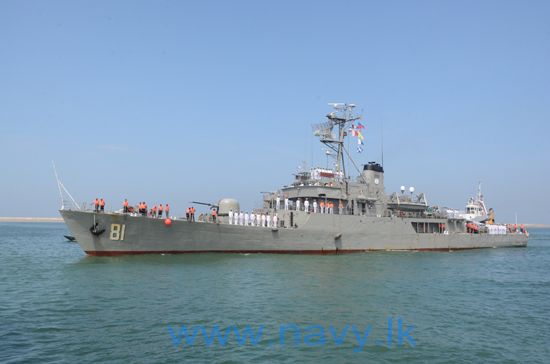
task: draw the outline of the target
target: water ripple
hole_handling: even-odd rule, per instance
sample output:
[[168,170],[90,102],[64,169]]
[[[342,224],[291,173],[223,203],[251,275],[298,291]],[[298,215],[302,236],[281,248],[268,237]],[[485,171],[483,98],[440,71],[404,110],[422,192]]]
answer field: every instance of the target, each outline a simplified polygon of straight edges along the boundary
[[[287,363],[320,362],[434,363],[509,362],[546,363],[550,355],[550,332],[547,321],[550,310],[550,230],[532,230],[530,246],[525,249],[495,249],[447,253],[379,253],[338,256],[227,255],[153,256],[101,258],[85,257],[76,244],[66,244],[62,236],[67,233],[64,224],[0,224],[0,319],[0,362],[179,362],[204,363],[278,362]],[[232,325],[266,328],[260,344],[240,346],[234,341],[224,346],[216,343],[209,347],[201,340],[199,344],[174,347],[167,326],[179,328],[183,325],[225,328]],[[342,345],[336,345],[329,335],[324,346],[293,345],[290,334],[284,347],[279,344],[279,327],[287,323],[294,323],[303,329],[310,325],[334,326],[340,331],[348,324],[363,330],[372,325],[372,335],[360,351],[352,333]],[[388,317],[402,317],[407,324],[414,325],[413,335],[417,347],[396,346],[395,331],[392,348],[377,344],[376,340],[385,343]]]

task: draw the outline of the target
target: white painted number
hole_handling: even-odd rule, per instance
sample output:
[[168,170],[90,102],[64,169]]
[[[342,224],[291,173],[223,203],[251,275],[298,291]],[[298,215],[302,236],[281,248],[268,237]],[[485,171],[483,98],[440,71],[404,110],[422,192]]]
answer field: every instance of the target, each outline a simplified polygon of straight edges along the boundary
[[110,236],[110,240],[120,240],[120,241],[124,240],[125,230],[125,224],[111,224]]

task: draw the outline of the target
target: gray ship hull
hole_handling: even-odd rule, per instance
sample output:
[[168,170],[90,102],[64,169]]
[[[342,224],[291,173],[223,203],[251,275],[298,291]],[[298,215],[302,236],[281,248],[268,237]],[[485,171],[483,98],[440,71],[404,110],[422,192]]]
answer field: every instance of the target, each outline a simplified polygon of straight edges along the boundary
[[[527,247],[528,238],[527,234],[511,233],[502,235],[472,234],[464,232],[438,233],[417,233],[412,226],[412,219],[395,217],[376,217],[297,213],[293,217],[293,222],[299,227],[293,228],[269,228],[265,227],[233,225],[225,223],[189,222],[185,220],[173,220],[168,227],[162,219],[114,213],[97,213],[80,211],[62,210],[60,212],[70,231],[85,252],[90,255],[103,255],[218,252],[231,253],[280,253],[303,254],[335,254],[373,251],[432,250],[451,250],[504,247]],[[289,216],[281,215],[280,220],[283,225]],[[92,233],[91,228],[97,223],[96,235]]]

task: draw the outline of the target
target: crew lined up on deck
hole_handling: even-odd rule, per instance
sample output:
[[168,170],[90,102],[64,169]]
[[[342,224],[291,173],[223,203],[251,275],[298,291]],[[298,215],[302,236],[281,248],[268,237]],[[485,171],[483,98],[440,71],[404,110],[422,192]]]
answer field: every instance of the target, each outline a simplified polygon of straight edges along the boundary
[[[295,210],[300,211],[304,211],[310,213],[333,214],[335,213],[334,206],[335,208],[335,203],[332,201],[321,200],[319,203],[315,198],[312,203],[307,197],[303,202],[303,208],[301,199],[297,199],[295,203]],[[340,199],[338,206],[338,214],[344,214],[344,204]]]
[[195,222],[195,214],[196,210],[195,207],[191,206],[186,209],[186,220],[191,222]]
[[[155,218],[162,218],[164,213],[165,218],[169,218],[170,214],[170,206],[168,203],[164,205],[163,204],[155,205],[149,210],[146,202],[139,202],[135,207],[130,205],[127,199],[124,199],[122,206],[122,213],[133,213],[137,211],[137,213],[143,216],[147,216]],[[105,200],[102,198],[96,198],[93,203],[94,207],[94,212],[99,213],[105,213]],[[192,209],[192,221],[194,221],[195,208],[193,206]]]
[[240,211],[233,212],[231,209],[228,213],[228,220],[229,224],[234,225],[248,226],[271,227],[278,227],[278,217],[276,214],[272,216],[266,213],[262,214],[257,214]]
[[[497,234],[516,233],[527,234],[527,230],[524,224],[519,225],[515,224],[508,224],[504,225],[487,225],[487,229],[489,229],[489,234]],[[466,222],[465,225],[467,233],[473,234],[477,234],[482,233],[479,225],[475,223],[471,222]],[[491,226],[493,229],[497,229],[502,228],[502,231],[498,232],[491,231]]]
[[[234,225],[268,227],[278,227],[279,218],[277,214],[271,215],[267,213],[251,213],[240,211],[233,212],[231,209],[228,214],[228,223]],[[122,206],[123,213],[134,213],[137,209],[137,213],[143,216],[148,216],[154,218],[162,218],[163,214],[167,219],[170,215],[170,208],[169,204],[164,204],[154,205],[150,210],[146,202],[139,202],[136,207],[130,206],[128,200],[124,199]],[[334,214],[334,202],[330,201],[322,200],[318,203],[315,198],[311,204],[308,198],[305,198],[302,209],[300,199],[295,201],[297,211],[304,211],[308,213]],[[102,198],[96,198],[94,202],[94,211],[103,213],[105,209],[105,200]],[[196,208],[192,206],[186,209],[186,220],[190,222],[195,222],[195,218]],[[219,222],[217,208],[212,208],[210,212],[211,221],[215,222]],[[284,198],[284,211],[289,210],[292,202],[288,198]],[[344,208],[343,202],[340,201],[338,208],[338,213],[342,215]],[[279,210],[281,203],[280,197],[276,198],[275,210]],[[203,217],[198,219],[203,222]]]
[[94,210],[97,214],[99,212],[104,213],[105,207],[105,202],[103,198],[99,199],[100,198],[96,198],[94,202]]
[[[334,214],[335,203],[330,200],[321,200],[318,202],[315,198],[311,203],[308,197],[304,199],[299,198],[294,201],[290,201],[288,197],[284,197],[284,210],[286,211],[290,210],[303,211],[311,213]],[[279,211],[281,206],[281,197],[277,196],[275,199],[275,205],[274,207],[276,211]],[[338,209],[338,214],[344,214],[344,204],[342,200],[339,200]]]
[[[169,204],[164,204],[166,205],[160,204],[159,206],[155,205],[150,209],[148,211],[148,206],[146,202],[140,202],[137,206],[138,213],[143,216],[147,216],[155,218],[162,218],[164,213],[167,219],[170,215],[170,208]],[[123,203],[123,212],[128,213],[132,213],[136,210],[132,207],[128,207],[128,201],[125,199]]]

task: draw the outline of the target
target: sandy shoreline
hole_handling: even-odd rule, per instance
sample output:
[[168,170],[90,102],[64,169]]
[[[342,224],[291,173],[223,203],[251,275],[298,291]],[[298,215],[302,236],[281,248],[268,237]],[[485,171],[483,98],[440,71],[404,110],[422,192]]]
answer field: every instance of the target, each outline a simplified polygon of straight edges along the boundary
[[0,222],[63,222],[63,219],[60,217],[0,217]]

